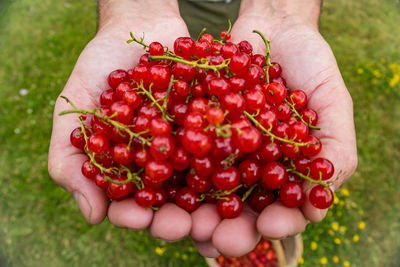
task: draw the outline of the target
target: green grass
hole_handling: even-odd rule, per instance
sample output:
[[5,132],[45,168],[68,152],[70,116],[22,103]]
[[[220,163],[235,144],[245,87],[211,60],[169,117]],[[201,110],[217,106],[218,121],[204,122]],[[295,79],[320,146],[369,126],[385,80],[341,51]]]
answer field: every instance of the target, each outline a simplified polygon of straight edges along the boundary
[[[150,238],[145,231],[135,232],[114,227],[107,221],[98,226],[90,226],[85,222],[71,196],[53,183],[47,172],[47,154],[51,129],[52,112],[55,98],[63,87],[81,50],[95,33],[96,17],[94,1],[87,1],[84,5],[79,1],[21,0],[0,3],[0,120],[3,124],[0,128],[0,193],[2,197],[0,204],[0,265],[25,266],[154,266],[205,266],[204,262],[187,240],[172,244]],[[325,2],[321,20],[321,31],[333,48],[347,85],[353,97],[358,141],[359,165],[357,172],[346,185],[351,195],[345,198],[340,191],[337,196],[344,201],[336,205],[331,214],[323,223],[310,225],[304,234],[305,241],[304,266],[318,266],[321,257],[327,257],[329,266],[335,266],[331,258],[336,255],[340,258],[339,266],[343,266],[343,261],[348,260],[352,266],[396,266],[400,260],[400,206],[399,197],[400,181],[398,177],[400,170],[400,88],[399,83],[392,88],[389,83],[395,73],[389,67],[390,63],[400,64],[400,3],[392,1],[355,1],[338,0]],[[347,232],[334,231],[330,225],[334,222],[347,226]],[[168,248],[161,257],[154,252],[156,246]],[[362,231],[356,227],[361,220],[366,222],[366,228]],[[317,241],[319,245],[315,251],[310,249],[312,241]],[[358,244],[352,241],[354,233],[360,236]],[[25,96],[20,95],[20,89],[27,89],[29,93]],[[334,237],[340,238],[341,245],[334,244]]]

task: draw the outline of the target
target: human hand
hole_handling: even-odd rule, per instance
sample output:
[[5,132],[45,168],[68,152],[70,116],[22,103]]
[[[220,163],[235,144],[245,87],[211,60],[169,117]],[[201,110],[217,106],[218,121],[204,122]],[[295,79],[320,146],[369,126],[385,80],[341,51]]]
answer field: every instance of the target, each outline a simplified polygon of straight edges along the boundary
[[[243,40],[248,40],[253,46],[255,53],[265,54],[265,45],[257,34],[252,33],[254,29],[261,31],[271,42],[272,61],[280,64],[283,69],[283,76],[286,80],[289,88],[304,90],[308,96],[308,105],[318,113],[320,131],[312,131],[322,141],[322,151],[318,156],[331,160],[335,167],[335,173],[331,180],[335,190],[354,173],[357,163],[355,131],[354,127],[352,99],[343,81],[334,56],[329,46],[318,31],[319,1],[314,0],[304,1],[256,1],[248,0],[242,2],[239,17],[232,29],[232,42],[237,43]],[[208,256],[215,256],[221,253],[232,256],[240,256],[252,250],[258,241],[260,235],[273,239],[280,239],[297,234],[304,229],[308,221],[319,222],[325,217],[327,210],[321,210],[313,207],[308,200],[300,209],[285,208],[280,202],[276,202],[266,207],[260,215],[245,210],[239,218],[224,220],[218,224],[204,221],[200,226],[193,219],[193,230],[197,227],[205,228],[212,224],[216,225],[209,240],[201,239],[202,243],[194,242],[201,253]],[[199,217],[205,207],[203,206],[193,213],[191,217]],[[213,212],[210,206],[204,216],[212,217]]]
[[[176,2],[159,0],[149,1],[108,1],[100,1],[100,20],[99,31],[82,52],[68,81],[61,94],[72,100],[79,108],[90,109],[99,105],[98,99],[101,92],[108,88],[107,81],[107,76],[111,71],[121,68],[129,69],[136,65],[143,51],[140,45],[126,43],[130,31],[136,36],[141,36],[144,31],[146,33],[145,42],[149,43],[156,40],[171,48],[177,36],[189,36],[186,26],[180,17]],[[133,229],[145,229],[149,227],[152,235],[172,241],[182,238],[189,233],[191,226],[191,220],[190,215],[175,205],[169,204],[162,207],[153,218],[153,210],[139,207],[132,198],[117,202],[109,203],[104,192],[93,183],[84,177],[81,172],[81,165],[87,157],[84,153],[72,146],[69,141],[69,134],[79,123],[76,115],[71,114],[60,117],[58,113],[72,108],[62,99],[58,97],[54,112],[53,130],[49,154],[49,172],[54,181],[64,188],[74,196],[86,220],[92,224],[100,224],[107,214],[110,221],[117,226]],[[167,220],[173,226],[171,229],[164,225]]]

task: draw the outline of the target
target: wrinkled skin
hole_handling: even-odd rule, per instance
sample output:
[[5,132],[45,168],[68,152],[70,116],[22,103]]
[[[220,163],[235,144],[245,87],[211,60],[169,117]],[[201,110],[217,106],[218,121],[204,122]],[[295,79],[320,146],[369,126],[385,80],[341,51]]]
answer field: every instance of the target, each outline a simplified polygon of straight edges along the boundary
[[[189,234],[200,253],[209,257],[214,257],[222,253],[229,256],[240,256],[252,250],[262,235],[268,238],[278,239],[297,234],[304,229],[308,221],[318,222],[324,218],[326,211],[315,209],[307,202],[299,209],[290,209],[277,202],[267,207],[259,216],[246,207],[241,215],[235,219],[221,220],[214,204],[204,204],[197,210],[191,214],[171,203],[165,205],[156,212],[141,207],[132,199],[109,203],[103,191],[81,174],[81,166],[86,157],[82,152],[70,145],[69,134],[79,123],[76,115],[72,114],[59,117],[57,113],[72,108],[62,99],[58,98],[55,108],[52,135],[49,154],[49,172],[54,181],[74,195],[86,220],[92,224],[100,224],[107,215],[111,222],[117,226],[136,230],[147,229],[152,236],[170,241],[180,240]],[[267,25],[262,17],[250,15],[238,18],[232,30],[232,38],[235,43],[246,39],[252,43],[256,52],[264,53],[265,49],[263,42],[252,30],[257,29],[265,33],[271,41],[272,59],[280,63],[289,88],[304,90],[308,94],[310,107],[318,112],[321,130],[313,133],[321,139],[323,148],[319,156],[329,159],[335,165],[334,188],[340,186],[355,170],[357,163],[352,105],[352,101],[341,76],[331,49],[315,28],[295,17],[274,17],[274,25]],[[66,85],[60,95],[64,95],[71,99],[78,108],[89,109],[99,105],[99,94],[108,88],[106,77],[112,71],[119,68],[128,69],[135,65],[143,51],[138,44],[125,44],[131,30],[137,36],[146,31],[145,42],[158,41],[171,48],[176,37],[189,35],[185,24],[179,17],[174,15],[154,18],[141,18],[138,14],[134,23],[110,23],[104,26],[82,52]],[[159,25],[169,25],[167,28]]]

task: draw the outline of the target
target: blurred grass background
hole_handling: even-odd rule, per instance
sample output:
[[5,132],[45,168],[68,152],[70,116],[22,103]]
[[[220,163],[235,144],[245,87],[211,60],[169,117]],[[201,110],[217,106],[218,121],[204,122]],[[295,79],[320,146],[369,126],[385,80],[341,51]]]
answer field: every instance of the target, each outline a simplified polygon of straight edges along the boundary
[[[107,221],[98,226],[89,226],[82,217],[72,197],[54,184],[47,173],[47,154],[51,128],[51,120],[55,98],[63,87],[80,52],[96,32],[96,14],[95,1],[84,1],[19,0],[15,1],[0,1],[0,138],[0,245],[0,266],[204,266],[205,262],[187,240],[172,244],[150,238],[145,231],[135,232],[114,227]],[[334,51],[346,83],[353,97],[358,141],[359,165],[357,172],[344,188],[337,192],[338,199],[325,221],[319,224],[309,225],[303,235],[305,240],[305,252],[300,262],[305,266],[398,266],[400,259],[400,150],[400,6],[399,0],[337,0],[325,1],[321,19],[321,31]]]

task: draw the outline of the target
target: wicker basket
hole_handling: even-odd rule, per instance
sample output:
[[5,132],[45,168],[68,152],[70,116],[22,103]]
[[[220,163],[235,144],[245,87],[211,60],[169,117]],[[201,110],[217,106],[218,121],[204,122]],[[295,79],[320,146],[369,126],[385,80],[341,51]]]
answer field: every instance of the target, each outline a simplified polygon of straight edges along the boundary
[[[281,267],[297,267],[299,258],[302,256],[303,250],[303,242],[300,234],[283,240],[272,240],[271,242],[273,246],[275,252],[277,256],[278,264]],[[219,267],[218,262],[213,258],[205,258],[206,261],[209,267]]]

